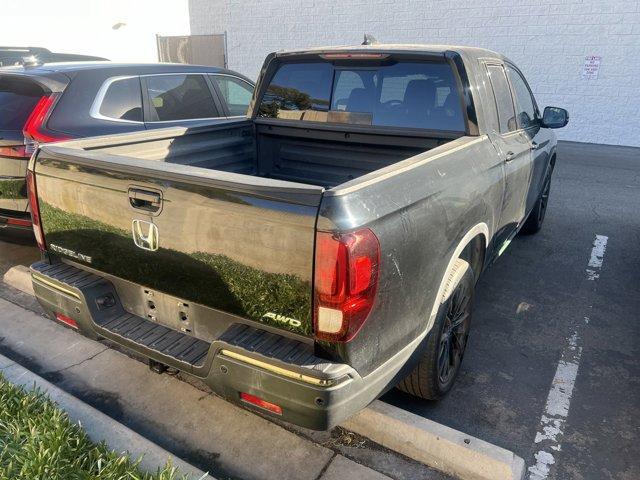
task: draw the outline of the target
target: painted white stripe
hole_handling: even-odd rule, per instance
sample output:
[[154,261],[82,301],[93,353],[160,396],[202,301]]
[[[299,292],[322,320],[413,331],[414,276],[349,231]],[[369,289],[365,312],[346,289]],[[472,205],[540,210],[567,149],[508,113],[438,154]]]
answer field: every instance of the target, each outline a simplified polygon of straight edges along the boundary
[[[546,402],[545,409],[540,421],[539,429],[536,434],[535,443],[540,449],[534,454],[535,464],[528,468],[529,480],[544,480],[548,478],[552,467],[556,462],[554,452],[560,451],[562,446],[561,442],[570,408],[571,400],[579,368],[582,351],[580,344],[580,330],[589,323],[589,318],[585,316],[582,322],[576,325],[574,331],[567,341],[556,370]],[[587,268],[587,280],[596,280],[603,263],[608,237],[600,235],[596,235]]]
[[547,399],[544,413],[541,418],[540,428],[536,434],[535,443],[540,444],[542,448],[534,455],[536,463],[528,469],[530,480],[543,480],[548,477],[551,467],[556,461],[552,452],[561,450],[561,439],[570,407],[571,400],[580,362],[582,347],[578,346],[579,340],[578,332],[575,331],[568,341],[558,365]]
[[600,235],[596,235],[593,245],[593,247],[586,272],[588,280],[594,280],[599,278],[599,271],[602,266],[607,244],[608,238],[607,236]]

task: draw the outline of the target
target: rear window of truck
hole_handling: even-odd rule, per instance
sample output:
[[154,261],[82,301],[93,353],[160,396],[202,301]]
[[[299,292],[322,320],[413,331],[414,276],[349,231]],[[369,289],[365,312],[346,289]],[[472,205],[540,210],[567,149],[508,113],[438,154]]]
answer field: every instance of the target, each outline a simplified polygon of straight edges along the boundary
[[390,65],[362,66],[341,66],[326,62],[283,63],[271,80],[261,101],[258,112],[258,117],[321,122],[465,132],[465,123],[460,96],[454,74],[449,64],[434,62],[398,62]]

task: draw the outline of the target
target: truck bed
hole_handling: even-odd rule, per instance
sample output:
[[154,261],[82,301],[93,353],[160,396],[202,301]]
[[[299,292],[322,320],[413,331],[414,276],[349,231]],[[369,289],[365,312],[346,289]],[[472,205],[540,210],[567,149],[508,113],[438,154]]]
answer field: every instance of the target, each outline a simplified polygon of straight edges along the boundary
[[[317,217],[325,190],[431,149],[451,139],[341,131],[339,127],[315,129],[243,121],[185,129],[178,128],[77,140],[42,147],[36,156],[34,168],[45,238],[50,251],[84,268],[90,268],[111,279],[129,311],[143,318],[153,318],[170,328],[187,329],[193,334],[213,331],[242,319],[282,328],[309,337],[312,332],[312,279]],[[186,309],[174,305],[192,303],[217,310],[219,326],[214,328],[211,314],[190,315],[187,325],[179,320]],[[153,233],[153,242],[144,240]],[[163,313],[159,305],[167,305]]]
[[283,126],[246,122],[236,122],[226,125],[186,129],[167,129],[160,131],[105,137],[83,141],[72,142],[73,146],[86,150],[144,160],[150,160],[300,183],[330,188],[403,160],[453,140],[457,136],[445,137],[414,137],[406,134],[400,135],[344,132],[335,126],[331,129],[305,126]]

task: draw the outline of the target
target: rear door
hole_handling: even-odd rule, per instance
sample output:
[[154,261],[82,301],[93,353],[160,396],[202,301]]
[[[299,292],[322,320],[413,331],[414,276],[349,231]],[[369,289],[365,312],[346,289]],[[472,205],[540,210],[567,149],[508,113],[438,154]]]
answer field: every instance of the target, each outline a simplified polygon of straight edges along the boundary
[[29,154],[25,150],[24,139],[22,130],[31,113],[45,92],[41,86],[25,77],[0,75],[0,210],[25,211],[27,207],[25,180],[26,169],[29,158]]
[[500,243],[496,245],[500,247],[501,241],[509,239],[517,230],[526,213],[526,201],[532,178],[531,157],[531,147],[530,140],[525,131],[519,127],[516,117],[516,112],[513,96],[508,82],[504,65],[497,63],[487,63],[486,66],[495,100],[499,123],[499,130],[493,139],[499,154],[503,160],[505,181],[505,191],[498,234]]

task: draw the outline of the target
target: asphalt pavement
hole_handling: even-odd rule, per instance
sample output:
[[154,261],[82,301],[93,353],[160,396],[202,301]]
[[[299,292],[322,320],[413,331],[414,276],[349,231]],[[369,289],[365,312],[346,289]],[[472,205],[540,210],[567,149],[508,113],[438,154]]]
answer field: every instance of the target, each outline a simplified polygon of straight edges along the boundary
[[544,229],[534,236],[519,236],[479,282],[468,348],[458,382],[449,396],[439,402],[421,402],[394,389],[382,400],[511,450],[523,457],[530,468],[529,478],[571,479],[640,479],[640,149],[561,142]]

